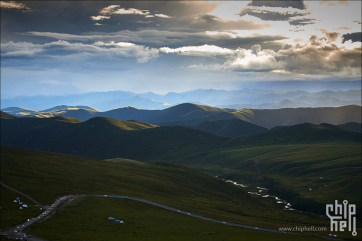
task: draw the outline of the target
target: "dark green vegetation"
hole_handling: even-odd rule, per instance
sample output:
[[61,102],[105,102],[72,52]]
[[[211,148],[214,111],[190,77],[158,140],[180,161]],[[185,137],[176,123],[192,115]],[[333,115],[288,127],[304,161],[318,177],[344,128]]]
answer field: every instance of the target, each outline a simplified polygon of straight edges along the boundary
[[266,131],[269,129],[254,124],[249,122],[244,121],[239,119],[228,119],[230,120],[210,121],[204,122],[196,126],[192,126],[192,128],[200,130],[209,132],[223,136],[234,137],[254,134],[257,133]]
[[17,117],[2,111],[0,111],[0,118],[3,119],[12,119],[17,118]]
[[161,162],[150,163],[141,165],[104,161],[76,156],[3,147],[1,151],[1,176],[4,183],[21,191],[46,204],[51,204],[58,196],[75,193],[121,195],[136,197],[148,200],[210,218],[253,226],[269,228],[276,228],[280,226],[287,226],[293,223],[305,224],[326,225],[325,219],[313,218],[295,213],[270,208],[247,194],[235,185],[176,164]]
[[[11,227],[21,223],[25,221],[30,217],[34,217],[41,213],[40,207],[36,207],[32,201],[20,194],[2,186],[0,186],[0,205],[2,208],[0,211],[0,227],[3,231],[7,227]],[[28,206],[27,208],[19,209],[22,205],[18,203],[14,202],[18,196],[22,202]]]
[[337,107],[313,108],[292,108],[269,110],[250,110],[250,113],[245,114],[241,113],[247,120],[255,124],[269,128],[276,126],[287,126],[294,125],[302,123],[309,123],[313,124],[328,123],[336,125],[345,123],[350,122],[357,122],[361,123],[361,106],[353,105]]
[[[2,170],[5,166],[7,184],[17,186],[35,198],[50,203],[58,196],[71,193],[108,194],[134,196],[216,219],[268,228],[297,225],[329,226],[324,221],[273,208],[269,200],[259,197],[252,198],[235,186],[178,165],[182,164],[207,174],[247,184],[250,188],[254,186],[261,186],[269,189],[269,194],[276,195],[290,202],[294,208],[324,215],[325,204],[347,199],[358,206],[358,213],[361,213],[361,133],[348,131],[344,127],[323,123],[318,125],[307,123],[269,130],[246,136],[231,138],[181,126],[158,126],[139,121],[124,121],[103,117],[96,117],[83,122],[77,119],[59,116],[52,118],[29,118],[1,119],[2,131],[2,145],[71,154],[108,160],[103,161],[60,154],[5,148],[2,152]],[[240,131],[256,131],[252,128],[263,128],[250,122],[261,120],[266,124],[282,122],[280,115],[286,112],[286,120],[281,125],[304,121],[300,114],[305,114],[306,118],[319,123],[325,117],[334,118],[335,123],[355,118],[361,107],[349,106],[338,108],[300,109],[280,110],[242,110],[236,111],[189,104],[184,104],[158,112],[152,117],[154,121],[162,121],[192,123],[207,119],[229,117],[225,120],[206,123],[199,126],[216,125],[206,130],[221,134],[229,128],[235,131],[238,125],[243,126]],[[123,118],[136,119],[141,118],[146,113],[151,118],[151,110],[140,110],[131,108],[122,108]],[[39,193],[39,188],[44,182],[46,187],[43,193]],[[112,112],[116,115],[120,113],[119,109]],[[354,124],[352,130],[358,127]],[[344,233],[346,238],[350,233]]]
[[362,127],[361,123],[354,122],[350,122],[348,123],[337,125],[340,127],[348,131],[361,133],[361,127]]
[[[306,240],[306,235],[289,235],[270,233],[233,227],[228,226],[198,219],[166,210],[150,205],[129,200],[91,197],[83,197],[73,201],[65,207],[60,210],[58,214],[46,222],[31,227],[31,231],[48,240],[153,240],[197,240],[201,241],[208,240],[265,240]],[[113,217],[119,218],[124,221],[123,225],[107,219]],[[322,240],[309,235],[308,239],[313,240]]]

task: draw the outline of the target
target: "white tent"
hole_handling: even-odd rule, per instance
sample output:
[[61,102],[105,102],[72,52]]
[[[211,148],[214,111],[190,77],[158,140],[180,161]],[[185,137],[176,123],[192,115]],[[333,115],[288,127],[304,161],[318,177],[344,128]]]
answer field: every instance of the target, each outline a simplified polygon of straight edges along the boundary
[[29,207],[25,204],[23,204],[23,207]]

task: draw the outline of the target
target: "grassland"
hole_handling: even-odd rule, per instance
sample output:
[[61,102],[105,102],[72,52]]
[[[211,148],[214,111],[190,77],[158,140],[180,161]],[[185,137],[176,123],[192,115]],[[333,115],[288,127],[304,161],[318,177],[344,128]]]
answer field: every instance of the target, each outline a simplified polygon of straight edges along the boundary
[[19,190],[46,204],[50,204],[59,196],[73,193],[123,195],[137,197],[211,218],[236,223],[275,229],[278,227],[293,224],[305,224],[326,225],[325,219],[313,218],[293,212],[285,212],[281,210],[270,209],[261,202],[253,198],[234,185],[176,164],[162,162],[139,165],[104,161],[68,155],[11,148],[2,148],[1,163],[2,167],[1,172],[2,182]]
[[[196,240],[216,240],[278,240],[312,240],[322,240],[319,238],[313,237],[314,233],[306,233],[303,235],[281,234],[257,231],[239,228],[197,219],[149,205],[129,200],[91,197],[83,197],[73,201],[62,209],[50,219],[43,223],[33,225],[26,232],[30,232],[48,240],[142,240]],[[123,224],[108,220],[108,217],[114,217],[123,220]]]
[[[1,186],[0,191],[0,205],[2,208],[0,211],[0,218],[1,228],[3,229],[7,227],[11,227],[23,222],[29,218],[34,217],[42,212],[39,207],[30,200],[22,195],[7,188]],[[29,207],[20,209],[18,208],[22,206],[18,203],[13,202],[17,197],[25,204]]]
[[[303,198],[303,201],[308,200],[322,204],[329,203],[333,203],[335,199],[342,201],[346,199],[355,204],[360,208],[361,204],[361,145],[355,145],[317,144],[311,145],[297,144],[299,145],[280,145],[264,146],[236,149],[230,149],[202,155],[197,154],[181,157],[175,161],[194,168],[202,172],[239,182],[244,184],[256,186],[263,186],[271,189],[270,193],[277,194],[286,199],[298,208],[307,211],[312,211],[309,206],[304,203],[298,204],[298,198]],[[324,208],[318,204],[314,209],[319,208],[323,214]]]

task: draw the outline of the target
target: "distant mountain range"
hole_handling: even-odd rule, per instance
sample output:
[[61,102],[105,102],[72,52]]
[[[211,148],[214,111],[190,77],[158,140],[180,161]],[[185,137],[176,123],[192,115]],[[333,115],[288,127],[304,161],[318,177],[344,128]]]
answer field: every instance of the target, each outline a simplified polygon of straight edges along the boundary
[[[74,107],[58,110],[62,107],[54,107],[51,112],[37,112],[30,110],[28,117],[46,118],[59,116],[75,118],[84,121],[94,117],[105,117],[123,121],[132,120],[141,121],[162,126],[197,126],[208,121],[216,121],[236,119],[255,124],[261,127],[270,128],[278,126],[288,126],[305,123],[317,124],[328,123],[335,125],[343,124],[351,122],[361,123],[361,106],[353,105],[338,107],[308,108],[294,108],[272,109],[243,109],[239,110],[224,108],[220,108],[202,105],[198,105],[189,103],[184,103],[161,110],[151,110],[139,109],[132,107],[125,107],[103,112],[97,110],[91,107],[84,109]],[[23,108],[18,108],[20,112],[19,116],[26,116]],[[13,113],[17,108],[9,108],[9,113]]]
[[73,106],[81,106],[88,105],[102,111],[106,111],[117,108],[130,106],[141,109],[164,109],[182,103],[201,103],[205,105],[238,109],[246,108],[261,109],[293,108],[302,107],[335,107],[354,104],[361,105],[361,90],[333,91],[328,90],[317,92],[278,90],[245,89],[232,91],[207,89],[199,89],[180,93],[170,92],[164,95],[155,94],[151,92],[138,94],[132,92],[124,91],[94,92],[82,94],[63,96],[26,96],[10,98],[1,98],[1,109],[3,110],[8,107],[18,106],[42,112],[41,110],[46,110],[54,106],[64,105]]

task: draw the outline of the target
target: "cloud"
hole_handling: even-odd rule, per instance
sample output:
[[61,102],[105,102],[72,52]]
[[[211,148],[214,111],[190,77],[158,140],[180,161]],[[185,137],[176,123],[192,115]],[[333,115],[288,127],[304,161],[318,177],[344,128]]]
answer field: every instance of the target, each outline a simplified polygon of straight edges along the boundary
[[163,14],[155,14],[155,16],[162,18],[172,18],[170,16]]
[[283,63],[276,60],[274,56],[276,52],[269,50],[261,50],[260,46],[254,45],[251,50],[239,49],[235,55],[222,65],[222,68],[240,72],[268,72],[274,70],[283,68]]
[[263,49],[258,45],[251,46],[251,49],[238,49],[228,56],[225,62],[221,64],[212,64],[208,65],[202,64],[195,64],[188,67],[190,68],[216,71],[229,70],[240,72],[247,72],[282,73],[295,76],[300,75],[322,76],[361,77],[361,57],[362,47],[349,50],[342,47],[338,48],[335,44],[327,44],[328,40],[324,37],[320,38],[313,34],[309,44],[302,45],[298,43],[294,46],[290,44],[285,45],[278,51],[274,51],[267,49]]
[[346,76],[355,76],[360,74],[361,58],[360,59],[361,52],[361,48],[351,50],[347,50],[343,48],[339,48],[335,45],[330,45],[317,46],[313,45],[307,45],[301,48],[293,48],[286,50],[280,50],[275,57],[277,60],[285,63],[284,70],[294,73],[302,74],[321,75],[334,75],[343,74]]
[[254,8],[246,8],[242,10],[238,15],[242,16],[247,15],[253,16],[259,18],[263,20],[276,21],[287,21],[291,18],[301,16],[305,16],[309,14],[310,13],[288,12],[281,12],[265,10],[262,10]]
[[71,43],[59,40],[60,41],[43,44],[34,44],[26,42],[18,43],[9,42],[1,45],[2,52],[1,56],[4,61],[7,59],[15,59],[32,58],[36,59],[49,58],[57,59],[66,58],[83,59],[98,58],[102,58],[106,57],[115,59],[120,58],[136,58],[138,63],[145,63],[155,58],[159,57],[159,51],[160,50],[130,43],[121,42],[119,43],[112,42],[106,43],[100,41],[93,44]]
[[352,28],[344,27],[340,27],[338,28],[334,28],[331,30],[348,30]]
[[358,24],[362,24],[362,22],[358,21],[360,20],[356,20],[352,22],[357,22]]
[[295,8],[303,10],[307,8],[308,7],[304,4],[303,0],[289,0],[291,1],[283,0],[284,1],[278,0],[268,0],[270,1],[264,0],[252,0],[252,2],[248,4],[248,6],[252,6],[263,7],[263,6],[268,7],[278,7],[287,8],[292,7],[290,8]]
[[[101,15],[96,17],[106,17],[102,15],[112,15],[116,14],[121,15],[143,15],[147,18],[152,17],[167,18],[171,18],[170,16],[163,14],[159,14],[159,13],[151,15],[149,11],[150,10],[141,10],[134,8],[127,8],[127,10],[124,6],[122,9],[120,5],[112,5],[105,7],[98,13],[103,14]],[[107,17],[110,18],[109,16]]]
[[97,20],[110,19],[110,16],[104,16],[100,15],[98,16],[92,16],[90,17],[91,19],[96,21]]
[[336,4],[328,0],[324,0],[318,3],[320,4],[324,4],[325,3],[329,5],[327,6],[336,6]]
[[253,45],[251,48],[252,53],[256,55],[259,54],[257,53],[261,51],[261,46],[259,45]]
[[255,44],[259,44],[266,47],[263,48],[274,48],[279,49],[284,44],[274,41],[278,41],[288,39],[288,37],[281,35],[259,35],[253,34],[249,36],[243,37],[232,35],[223,31],[221,32],[215,31],[210,35],[210,31],[202,32],[187,32],[165,31],[148,29],[136,31],[124,30],[116,32],[107,33],[103,32],[93,32],[77,35],[73,34],[69,34],[49,32],[28,32],[23,34],[34,36],[39,36],[69,41],[80,41],[93,42],[100,41],[131,42],[143,45],[162,47],[178,47],[190,45],[191,46],[196,46],[208,43],[208,45],[216,45],[222,47],[235,49],[241,47],[248,48]]
[[342,37],[343,41],[341,42],[343,43],[349,40],[351,40],[353,42],[362,42],[361,39],[362,32],[353,32],[355,33],[351,33],[343,34]]
[[318,19],[305,18],[301,18],[303,19],[296,19],[290,20],[288,21],[290,25],[299,26],[303,26],[311,24],[315,24],[316,23],[312,21],[316,21]]
[[6,1],[0,1],[0,6],[1,8],[5,8],[10,9],[10,8],[19,9],[29,9],[26,5],[22,3],[18,3],[14,1],[4,2]]
[[68,84],[55,80],[42,80],[37,83],[45,84],[58,85],[66,85]]
[[232,53],[233,51],[229,49],[225,48],[217,47],[219,46],[209,45],[206,44],[202,46],[187,46],[173,49],[166,47],[164,47],[160,48],[160,51],[166,53],[177,53],[182,55],[197,56],[209,56],[224,55],[228,55]]

